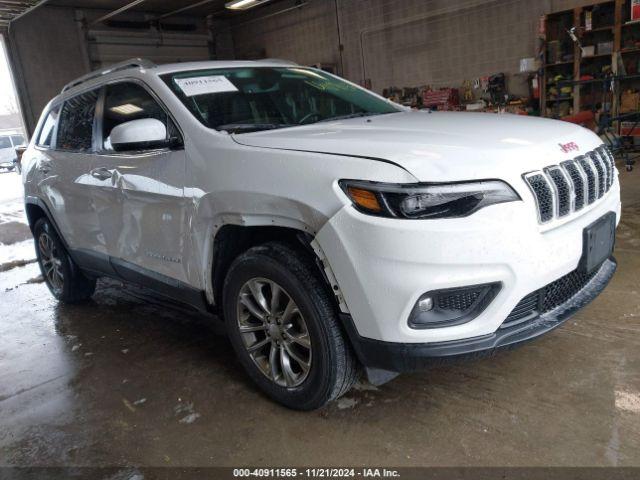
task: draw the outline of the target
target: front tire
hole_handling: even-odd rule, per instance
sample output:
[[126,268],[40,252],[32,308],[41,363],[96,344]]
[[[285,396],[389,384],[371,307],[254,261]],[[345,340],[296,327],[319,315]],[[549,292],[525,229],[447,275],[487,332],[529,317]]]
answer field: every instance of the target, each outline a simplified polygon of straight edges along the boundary
[[37,260],[43,277],[48,288],[56,299],[65,303],[79,303],[89,299],[95,290],[96,284],[95,278],[90,278],[84,275],[70,257],[55,230],[47,218],[40,218],[34,226],[34,235]]
[[272,242],[249,250],[233,261],[226,278],[223,291],[223,303],[225,322],[231,343],[243,367],[254,382],[271,398],[290,408],[301,410],[310,410],[318,408],[346,393],[358,378],[359,366],[342,332],[333,300],[317,273],[317,268],[307,254],[280,242]]

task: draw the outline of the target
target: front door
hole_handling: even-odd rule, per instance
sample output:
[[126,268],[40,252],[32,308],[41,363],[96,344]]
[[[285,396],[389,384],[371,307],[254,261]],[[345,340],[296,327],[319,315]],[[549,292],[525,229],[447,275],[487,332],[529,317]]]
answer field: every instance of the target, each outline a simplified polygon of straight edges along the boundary
[[114,151],[110,142],[110,133],[114,127],[132,120],[151,118],[160,120],[166,125],[169,136],[177,137],[181,136],[168,112],[143,84],[131,81],[106,85],[98,105],[98,152],[93,163],[92,174],[98,187],[94,197],[97,216],[108,252],[116,269],[124,276],[128,276],[125,270],[133,269],[143,275],[153,273],[183,282],[187,280],[183,258],[185,244],[188,240],[186,212],[187,204],[184,194],[185,165],[186,159],[181,140],[175,142],[180,147],[157,149],[138,149],[130,151]]

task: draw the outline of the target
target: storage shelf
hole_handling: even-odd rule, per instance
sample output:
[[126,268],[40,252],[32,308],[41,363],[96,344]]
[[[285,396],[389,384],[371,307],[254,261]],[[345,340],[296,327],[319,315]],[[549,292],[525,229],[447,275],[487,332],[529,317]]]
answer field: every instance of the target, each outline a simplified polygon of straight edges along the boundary
[[[572,55],[574,60],[545,64],[540,75],[540,107],[542,115],[557,116],[559,103],[565,106],[568,102],[575,114],[582,109],[590,109],[596,103],[611,102],[613,112],[617,110],[617,100],[610,95],[611,78],[597,78],[589,80],[575,80],[587,75],[596,75],[604,67],[610,67],[611,75],[616,73],[616,62],[621,49],[620,41],[630,41],[622,36],[622,20],[625,16],[627,2],[620,0],[610,1],[592,0],[587,4],[578,6],[560,13],[551,13],[545,16],[545,20],[542,50],[548,59]],[[591,47],[594,55],[583,56],[583,52],[578,43],[571,44],[568,32],[572,27],[576,27],[576,32],[583,46]],[[591,11],[597,6],[601,13],[593,16],[593,28],[589,30],[585,29],[586,12]],[[597,44],[607,42],[608,53],[602,53]],[[573,79],[555,81],[554,78],[559,74]],[[557,98],[550,98],[549,90],[559,92]],[[629,29],[629,34],[637,31]],[[561,88],[567,94],[560,93]]]
[[584,60],[588,59],[595,58],[612,57],[612,53],[606,53],[604,54],[598,54],[587,56],[585,56],[581,57],[581,61]]
[[613,26],[609,26],[594,28],[590,30],[583,30],[582,33],[583,35],[595,32],[612,31],[613,31],[615,27],[612,25]]
[[545,68],[553,67],[557,66],[568,65],[572,65],[574,62],[574,60],[570,60],[572,61],[557,62],[555,63],[545,64]]
[[547,99],[546,102],[549,103],[553,103],[567,101],[573,100],[573,96],[570,96],[566,97],[561,97],[553,99]]

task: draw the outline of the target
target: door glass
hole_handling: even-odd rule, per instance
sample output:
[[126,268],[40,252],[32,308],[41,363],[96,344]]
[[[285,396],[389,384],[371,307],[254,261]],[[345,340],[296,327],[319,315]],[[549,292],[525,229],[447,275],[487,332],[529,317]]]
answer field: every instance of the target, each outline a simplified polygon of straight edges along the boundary
[[62,110],[60,124],[58,128],[58,132],[56,148],[62,150],[81,152],[90,152],[92,149],[92,136],[96,102],[98,95],[98,91],[94,90],[77,96],[65,101]]
[[114,127],[133,120],[153,118],[159,120],[166,126],[169,138],[179,136],[176,128],[167,113],[144,87],[135,83],[119,83],[107,86],[104,109],[103,121],[102,144],[103,149],[107,151],[113,151],[110,141],[110,134]]
[[37,138],[36,144],[41,147],[50,147],[54,132],[56,123],[59,115],[59,111],[60,107],[56,106],[50,111],[45,120]]
[[0,149],[12,148],[12,145],[9,137],[0,137]]

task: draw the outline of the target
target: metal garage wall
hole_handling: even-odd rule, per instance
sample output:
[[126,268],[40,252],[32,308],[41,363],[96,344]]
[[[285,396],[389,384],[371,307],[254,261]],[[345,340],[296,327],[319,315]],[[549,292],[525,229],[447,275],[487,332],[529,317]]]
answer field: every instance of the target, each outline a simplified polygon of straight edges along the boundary
[[212,59],[209,29],[205,18],[183,17],[168,19],[160,25],[153,14],[128,12],[106,22],[100,21],[108,10],[84,10],[67,7],[41,6],[11,24],[8,37],[8,51],[11,61],[26,129],[31,134],[42,110],[48,101],[57,94],[66,83],[92,70],[133,57],[145,57],[157,63],[181,62]]
[[[415,86],[427,84],[434,86],[459,85],[462,81],[499,72],[518,73],[520,58],[534,56],[536,49],[536,34],[540,15],[589,3],[595,0],[303,0],[283,0],[255,11],[254,16],[264,18],[246,27],[250,13],[234,22],[232,30],[235,55],[239,58],[262,56],[287,59],[303,64],[328,63],[341,66],[342,76],[359,83],[370,81],[373,89],[379,92],[390,86]],[[510,75],[510,91],[517,93],[528,93],[528,87],[524,78]]]
[[87,53],[92,69],[100,68],[133,57],[147,58],[157,63],[168,63],[211,59],[211,38],[206,19],[194,17],[173,17],[159,22],[156,15],[142,12],[127,12],[110,19],[104,19],[105,11],[85,9],[76,11],[76,19],[82,26],[87,47]]
[[87,72],[88,64],[81,48],[80,36],[74,17],[74,11],[70,8],[56,8],[40,7],[21,17],[10,25],[7,38],[7,48],[23,117],[25,128],[30,136],[42,110],[48,101],[57,94],[65,83]]

